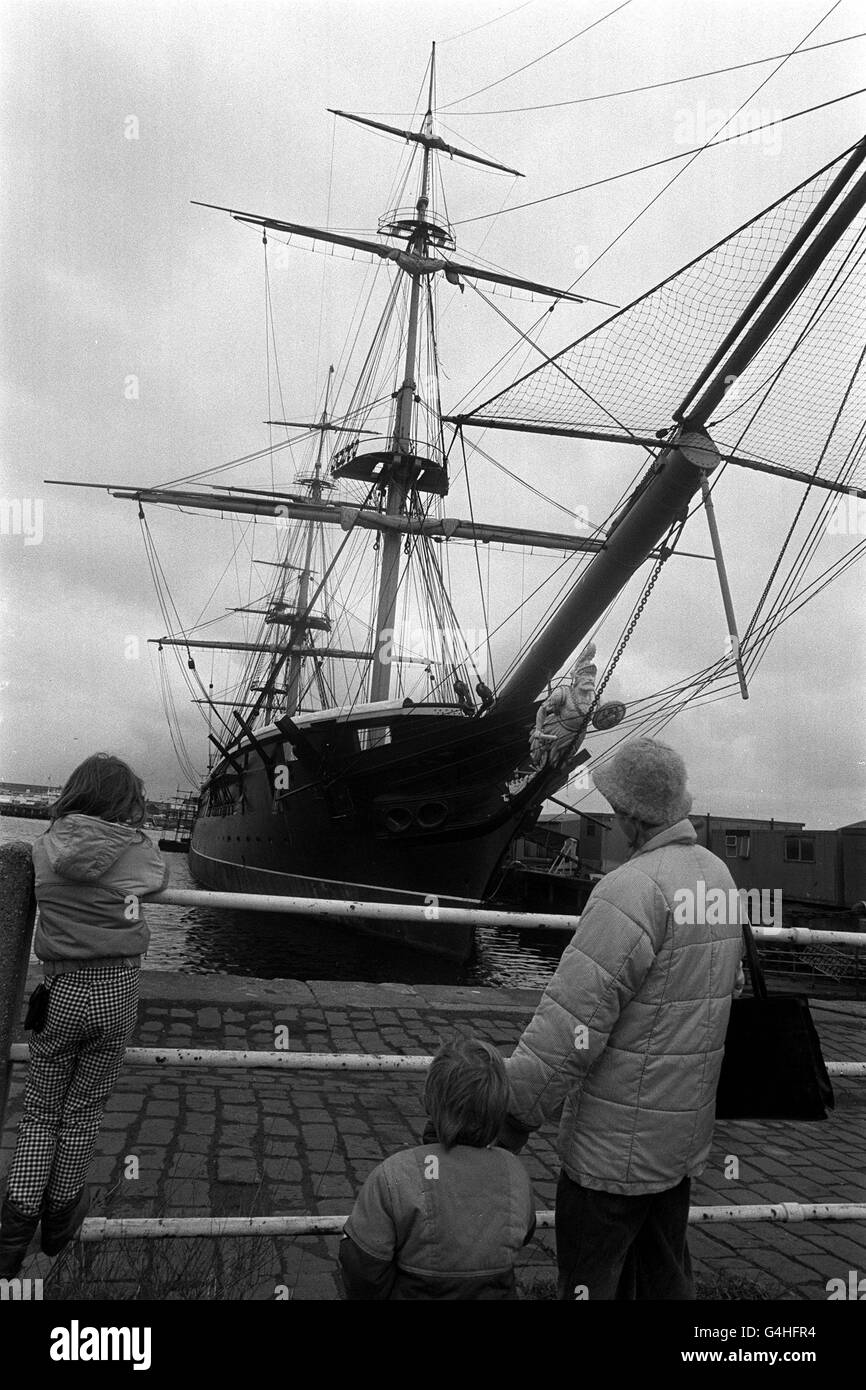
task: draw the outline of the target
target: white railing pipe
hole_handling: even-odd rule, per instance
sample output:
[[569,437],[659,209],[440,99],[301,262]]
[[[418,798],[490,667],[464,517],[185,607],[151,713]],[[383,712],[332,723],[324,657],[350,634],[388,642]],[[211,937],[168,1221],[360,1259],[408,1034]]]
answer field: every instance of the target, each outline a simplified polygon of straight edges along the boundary
[[[322,899],[268,894],[224,892],[194,889],[167,889],[142,899],[146,903],[258,911],[266,913],[315,917],[359,918],[364,920],[427,923],[433,928],[437,924],[460,925],[542,930],[575,933],[581,916],[552,913],[525,913],[477,907],[442,907],[432,894],[427,904],[380,903],[363,900]],[[787,941],[799,944],[834,943],[866,946],[866,932],[854,932],[754,926],[752,931],[759,940]]]
[[[323,1235],[341,1234],[348,1215],[297,1216],[105,1218],[93,1217],[86,1219],[79,1234],[82,1241],[97,1241],[107,1239],[157,1239],[195,1237],[218,1238],[233,1237]],[[759,1205],[692,1207],[689,1214],[689,1224],[768,1221],[799,1222],[810,1220],[856,1221],[866,1220],[866,1203],[823,1203],[805,1204],[793,1202]],[[553,1211],[536,1212],[536,1226],[541,1229],[554,1227],[555,1215]]]
[[[253,1069],[279,1069],[313,1071],[393,1072],[424,1073],[432,1061],[431,1055],[397,1054],[310,1053],[281,1050],[265,1051],[218,1049],[130,1047],[125,1052],[125,1063],[143,1066],[202,1068],[215,1067]],[[826,1063],[829,1075],[849,1078],[866,1077],[866,1062],[831,1062]],[[30,1058],[27,1044],[14,1044],[10,1050],[10,1060],[14,1063],[25,1063]]]

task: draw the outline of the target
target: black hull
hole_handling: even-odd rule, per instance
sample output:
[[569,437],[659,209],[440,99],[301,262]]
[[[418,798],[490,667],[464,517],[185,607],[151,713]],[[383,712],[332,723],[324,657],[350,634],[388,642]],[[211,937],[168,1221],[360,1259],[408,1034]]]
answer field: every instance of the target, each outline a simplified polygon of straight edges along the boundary
[[[422,896],[386,890],[369,884],[320,879],[212,858],[191,848],[188,861],[191,873],[203,886],[218,891],[269,894],[331,900],[405,903],[425,907],[432,913],[432,905]],[[378,922],[336,915],[332,918],[318,916],[310,921],[310,929],[315,931],[318,923],[332,921],[342,927],[373,937],[396,942],[421,952],[442,956],[462,963],[470,958],[474,947],[474,927],[438,923],[432,918],[423,924],[408,921]],[[441,906],[471,906],[465,901],[457,902],[440,899]]]
[[[207,888],[325,899],[405,903],[427,908],[424,922],[378,922],[339,918],[365,934],[398,941],[414,949],[464,961],[472,954],[474,927],[445,925],[436,920],[436,906],[480,906],[519,827],[534,822],[541,805],[536,779],[516,796],[507,788],[526,746],[530,710],[520,723],[409,717],[390,730],[390,741],[359,747],[357,728],[334,724],[304,731],[303,740],[269,734],[254,747],[240,746],[232,761],[217,769],[204,789],[191,839],[189,863],[193,876]],[[287,786],[280,786],[279,766],[288,767]],[[354,747],[338,746],[352,734]]]

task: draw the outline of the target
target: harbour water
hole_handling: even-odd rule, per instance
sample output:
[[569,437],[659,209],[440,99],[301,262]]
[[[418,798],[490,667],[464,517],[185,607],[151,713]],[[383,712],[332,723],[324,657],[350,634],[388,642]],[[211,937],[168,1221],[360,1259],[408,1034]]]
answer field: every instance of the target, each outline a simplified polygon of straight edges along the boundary
[[[146,909],[152,937],[146,968],[186,973],[308,980],[342,980],[535,988],[544,987],[552,975],[566,942],[561,935],[545,938],[533,934],[486,928],[477,929],[475,957],[464,965],[426,956],[315,919],[153,904]],[[47,829],[47,821],[0,816],[0,843],[18,839],[32,842]],[[196,888],[184,854],[168,854],[172,888]],[[155,843],[160,833],[148,831]]]

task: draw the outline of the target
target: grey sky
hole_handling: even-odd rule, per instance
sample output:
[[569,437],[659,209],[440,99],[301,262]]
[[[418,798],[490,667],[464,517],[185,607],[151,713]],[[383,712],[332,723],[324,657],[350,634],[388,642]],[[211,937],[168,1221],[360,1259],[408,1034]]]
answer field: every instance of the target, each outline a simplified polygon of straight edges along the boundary
[[[526,171],[520,184],[444,162],[452,220],[467,218],[675,153],[690,130],[701,144],[719,111],[729,115],[773,69],[773,64],[632,97],[536,112],[503,112],[765,57],[792,49],[830,7],[821,0],[638,0],[587,35],[467,103],[459,100],[562,42],[611,7],[598,1],[534,0],[509,16],[509,2],[404,4],[373,0],[261,3],[8,3],[3,7],[4,171],[4,498],[42,500],[42,543],[3,535],[4,778],[60,781],[84,754],[105,746],[129,758],[155,793],[173,791],[180,781],[161,709],[156,660],[145,640],[165,630],[149,576],[134,505],[100,494],[44,487],[45,477],[156,484],[232,459],[268,443],[261,238],[221,214],[190,206],[193,198],[323,226],[376,228],[403,146],[334,120],[326,107],[409,116],[434,39],[438,42],[439,97],[443,136]],[[787,817],[826,827],[862,817],[864,642],[861,565],[785,625],[759,672],[748,705],[734,699],[686,712],[664,732],[690,765],[696,811]],[[851,101],[705,155],[581,284],[589,294],[624,304],[851,144],[863,130],[863,101]],[[572,197],[458,228],[459,250],[482,255],[518,274],[565,286],[674,172],[671,165]],[[271,269],[285,410],[304,416],[317,408],[328,363],[338,351],[366,266],[292,248]],[[629,701],[715,659],[726,632],[714,569],[683,559],[669,566],[608,692]],[[729,468],[715,499],[738,613],[748,615],[801,494],[798,487]],[[553,443],[488,433],[482,446],[566,506],[602,516],[637,463],[627,452],[584,443]],[[227,556],[221,523],[152,509],[148,516],[183,617],[191,621],[204,610]],[[444,404],[460,400],[512,340],[501,322],[457,290],[441,294]],[[792,59],[748,105],[770,119],[862,85],[863,40]],[[563,530],[566,518],[478,461],[472,484],[477,515]],[[492,618],[504,617],[518,586],[548,562],[493,555],[505,578],[495,587]],[[588,306],[559,307],[541,339],[550,352],[603,317]],[[843,0],[808,43],[858,32],[863,8]],[[177,693],[184,728],[198,766],[205,762],[202,725]],[[455,561],[469,625],[482,623],[464,557]],[[538,319],[539,305],[497,301],[526,330]],[[819,569],[858,537],[827,536],[819,552]],[[686,535],[689,550],[709,551],[702,516]],[[465,516],[469,499],[458,484],[446,511]],[[244,481],[266,486],[269,471],[259,466]]]

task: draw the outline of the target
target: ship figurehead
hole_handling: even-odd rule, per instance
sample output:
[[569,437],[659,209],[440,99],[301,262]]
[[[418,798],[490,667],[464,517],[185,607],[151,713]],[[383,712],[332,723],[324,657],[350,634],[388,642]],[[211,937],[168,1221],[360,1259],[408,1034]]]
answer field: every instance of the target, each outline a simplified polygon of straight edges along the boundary
[[572,760],[577,753],[590,722],[599,731],[615,727],[625,715],[625,706],[618,701],[599,705],[596,689],[597,667],[595,663],[596,645],[590,641],[581,651],[570,673],[568,684],[561,684],[553,689],[538,709],[535,725],[530,736],[530,756],[533,768],[538,771],[557,768]]

